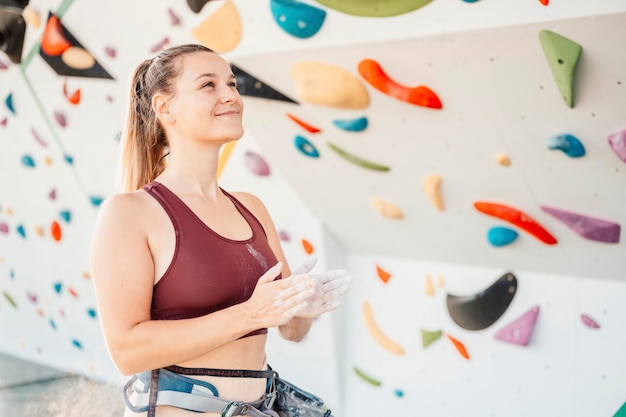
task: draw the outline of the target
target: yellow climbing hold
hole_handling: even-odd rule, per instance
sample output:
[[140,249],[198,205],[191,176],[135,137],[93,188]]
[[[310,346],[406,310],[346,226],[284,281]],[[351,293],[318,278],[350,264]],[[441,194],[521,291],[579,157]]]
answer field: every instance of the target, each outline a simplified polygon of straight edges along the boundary
[[201,44],[214,50],[219,53],[224,53],[233,50],[240,42],[242,35],[242,25],[240,16],[238,11],[232,0],[226,0],[222,6],[196,27],[192,29],[191,33]]
[[62,57],[61,55],[62,60],[68,67],[79,70],[85,70],[91,68],[95,65],[95,59],[88,51],[81,47],[71,46],[63,52]]
[[366,300],[363,304],[363,313],[364,319],[367,329],[376,342],[377,342],[386,350],[397,355],[405,355],[405,349],[387,336],[379,327],[375,321],[370,303]]
[[495,160],[499,165],[504,166],[510,166],[511,162],[511,160],[508,154],[502,153],[500,153],[495,155]]
[[369,106],[370,100],[368,92],[364,84],[353,74],[343,68],[323,62],[306,61],[294,64],[291,68],[290,73],[295,85],[296,93],[302,101],[317,105],[347,109],[362,109]]
[[428,174],[423,180],[423,188],[428,198],[435,208],[440,211],[444,210],[443,202],[440,190],[441,182],[441,176],[434,174]]
[[424,286],[424,290],[427,296],[432,297],[435,295],[435,291],[431,276],[430,274],[427,274],[425,278]]
[[440,289],[444,287],[445,283],[444,277],[440,274],[439,274],[437,278],[437,285]]
[[404,215],[401,209],[395,205],[381,198],[375,197],[370,200],[370,202],[373,208],[381,215],[386,218],[395,219],[399,220],[404,218]]

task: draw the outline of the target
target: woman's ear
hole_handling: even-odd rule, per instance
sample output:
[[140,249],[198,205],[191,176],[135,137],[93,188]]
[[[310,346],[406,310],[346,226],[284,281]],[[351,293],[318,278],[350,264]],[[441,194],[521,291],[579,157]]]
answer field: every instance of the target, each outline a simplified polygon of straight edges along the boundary
[[152,107],[157,117],[162,121],[166,123],[174,123],[175,119],[171,111],[171,109],[167,100],[161,93],[156,93],[152,98]]

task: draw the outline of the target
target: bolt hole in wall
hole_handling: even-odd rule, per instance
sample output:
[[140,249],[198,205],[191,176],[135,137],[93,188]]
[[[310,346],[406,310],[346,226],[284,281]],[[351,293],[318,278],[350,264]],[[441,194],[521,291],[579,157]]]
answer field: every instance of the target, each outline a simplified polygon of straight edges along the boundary
[[[149,14],[144,2],[34,1],[0,3],[0,13],[10,21],[14,44],[2,39],[0,59],[0,175],[0,351],[70,372],[54,382],[22,386],[35,397],[28,411],[12,410],[1,415],[93,415],[95,409],[116,415],[120,397],[95,381],[121,382],[109,360],[101,337],[88,264],[88,237],[101,201],[113,192],[114,167],[125,100],[127,76],[136,63],[169,43],[205,42],[230,58],[246,102],[246,136],[229,151],[222,185],[256,192],[273,212],[290,262],[297,265],[307,253],[317,253],[322,267],[347,267],[356,279],[343,307],[316,325],[312,334],[299,345],[284,344],[270,333],[268,353],[272,366],[326,400],[339,417],[380,416],[415,410],[433,416],[625,416],[625,337],[626,259],[618,225],[624,224],[625,94],[622,84],[625,65],[624,2],[484,0],[476,1],[335,1],[151,1]],[[499,279],[514,275],[516,286]],[[4,400],[12,388],[0,391]]]

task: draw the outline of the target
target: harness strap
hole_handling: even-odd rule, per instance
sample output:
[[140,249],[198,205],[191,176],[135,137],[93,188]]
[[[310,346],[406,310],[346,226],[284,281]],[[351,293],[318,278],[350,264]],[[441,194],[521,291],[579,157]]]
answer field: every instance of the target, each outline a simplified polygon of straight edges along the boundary
[[232,369],[199,368],[188,368],[177,366],[170,366],[163,368],[176,373],[184,375],[227,377],[250,378],[274,378],[278,373],[270,368],[267,370],[254,370]]
[[150,387],[149,394],[149,406],[148,410],[147,417],[155,417],[158,392],[159,378],[159,369],[155,369],[157,370],[152,370],[151,375]]

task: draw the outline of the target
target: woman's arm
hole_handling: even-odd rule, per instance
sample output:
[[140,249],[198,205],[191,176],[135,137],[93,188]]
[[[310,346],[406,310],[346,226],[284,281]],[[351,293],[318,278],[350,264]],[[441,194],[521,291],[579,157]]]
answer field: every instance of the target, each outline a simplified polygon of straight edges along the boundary
[[150,313],[154,275],[154,265],[148,243],[148,231],[151,223],[150,206],[140,192],[112,196],[102,205],[92,239],[91,252],[91,265],[101,323],[110,354],[115,365],[122,374],[126,375],[183,362],[199,357],[258,328],[282,325],[291,319],[298,305],[311,294],[311,284],[301,277],[302,285],[291,285],[299,279],[273,280],[285,267],[279,264],[267,272],[259,281],[252,295],[248,301],[202,317],[180,320],[151,320]]

